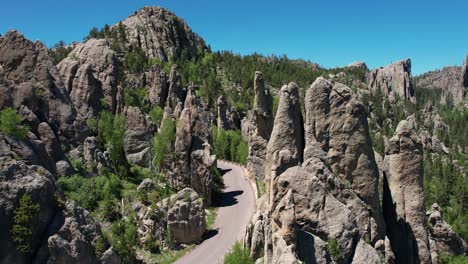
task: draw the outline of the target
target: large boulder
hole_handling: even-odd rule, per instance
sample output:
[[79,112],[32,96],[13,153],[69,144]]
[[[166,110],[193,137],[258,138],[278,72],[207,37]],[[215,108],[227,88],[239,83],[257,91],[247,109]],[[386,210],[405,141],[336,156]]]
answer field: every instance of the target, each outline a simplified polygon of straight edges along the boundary
[[111,44],[105,39],[91,39],[86,42],[77,46],[68,56],[57,65],[67,90],[75,107],[82,118],[96,117],[103,108],[108,106],[110,111],[113,113],[117,110],[117,96],[118,90],[117,86],[118,78],[118,61],[114,51],[111,48]]
[[170,198],[172,205],[168,212],[167,219],[168,228],[174,235],[174,240],[179,243],[187,244],[201,241],[203,235],[206,229],[205,218],[205,212],[203,200],[196,192],[189,188],[185,188]]
[[132,163],[144,167],[150,167],[152,160],[151,150],[153,135],[155,131],[154,125],[148,116],[147,116],[137,107],[127,107],[124,112],[126,120],[124,138],[124,150],[127,160]]
[[[352,191],[369,206],[371,215],[377,224],[377,230],[373,230],[380,236],[373,238],[374,242],[378,239],[382,239],[384,234],[384,224],[380,208],[378,191],[379,171],[376,163],[364,106],[350,88],[340,83],[335,83],[320,77],[311,85],[306,94],[306,125],[305,132],[306,144],[304,154],[304,160],[315,157],[320,159],[330,166],[334,174],[340,177],[343,181],[348,182]],[[325,157],[319,153],[326,153]]]
[[[140,241],[144,244],[151,237],[160,241],[165,245],[175,242],[187,244],[200,242],[206,229],[205,218],[205,209],[203,199],[194,191],[188,188],[184,188],[176,194],[159,202],[154,206],[147,207],[141,204],[136,204],[133,206],[137,212],[138,229],[137,231]],[[174,241],[168,241],[170,232]]]
[[423,185],[423,155],[422,144],[415,131],[414,123],[406,120],[404,120],[399,123],[394,136],[385,143],[384,171],[383,194],[383,213],[387,226],[387,232],[395,257],[397,263],[403,262],[408,263],[431,263],[428,233],[425,227],[426,220],[425,213],[425,205]]
[[148,87],[148,97],[150,102],[152,106],[158,106],[164,108],[165,104],[168,94],[168,79],[165,72],[157,66],[155,66],[147,72],[143,73],[141,78],[141,82],[140,87]]
[[405,60],[396,62],[392,64],[374,70],[370,73],[368,78],[369,86],[369,90],[374,94],[380,91],[384,96],[388,96],[391,103],[396,101],[398,95],[398,97],[410,100],[411,102],[415,103],[416,101],[415,93],[411,75],[411,62],[410,58]]

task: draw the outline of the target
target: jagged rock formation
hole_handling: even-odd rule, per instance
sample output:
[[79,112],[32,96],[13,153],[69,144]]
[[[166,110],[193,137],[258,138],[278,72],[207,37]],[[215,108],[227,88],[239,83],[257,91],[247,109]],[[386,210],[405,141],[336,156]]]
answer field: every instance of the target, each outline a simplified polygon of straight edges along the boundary
[[250,132],[247,132],[249,147],[249,151],[247,161],[247,169],[251,178],[263,179],[265,178],[264,171],[264,164],[266,156],[266,152],[267,144],[271,134],[273,126],[273,100],[269,90],[265,85],[265,81],[262,73],[258,71],[255,72],[254,87],[254,103],[253,110],[249,112],[244,125],[248,124],[252,128],[245,128]]
[[47,49],[42,43],[38,42],[34,43],[28,40],[17,31],[9,31],[6,35],[0,38],[0,65],[2,65],[0,72],[0,108],[11,106],[20,111],[30,125],[33,132],[37,130],[39,123],[44,122],[48,123],[51,128],[58,132],[56,135],[61,141],[66,143],[70,142],[74,143],[82,138],[82,135],[78,132],[83,128],[75,121],[76,113],[75,109],[71,106],[70,99],[58,72],[53,65],[49,58]]
[[442,210],[438,204],[432,204],[431,209],[427,212],[428,220],[428,224],[429,234],[431,245],[431,252],[432,250],[432,244],[435,244],[435,250],[436,255],[442,254],[447,255],[465,255],[467,251],[467,243],[456,233],[452,229],[443,219],[442,214]]
[[267,147],[265,162],[265,181],[267,185],[288,168],[297,165],[303,161],[304,139],[304,125],[301,110],[298,86],[294,82],[282,87],[279,94],[280,98],[272,132]]
[[212,172],[212,167],[215,163],[215,159],[211,154],[211,134],[210,123],[201,106],[198,98],[194,94],[196,87],[190,87],[186,97],[184,107],[179,119],[176,134],[175,149],[176,161],[170,181],[176,188],[186,187],[190,187],[205,198],[208,204],[211,204]]
[[151,58],[155,58],[167,62],[180,57],[185,50],[189,57],[194,57],[206,50],[207,48],[203,40],[191,30],[187,24],[180,18],[175,15],[171,12],[160,7],[148,7],[143,8],[136,12],[131,16],[121,22],[125,26],[126,36],[126,46],[131,47],[133,49],[140,48]]
[[146,168],[150,167],[152,161],[151,148],[151,143],[155,130],[154,125],[148,116],[146,116],[138,107],[127,107],[124,112],[126,120],[124,139],[124,150],[126,158],[130,163],[139,165]]
[[91,39],[86,42],[78,45],[64,60],[60,62],[57,66],[63,78],[65,86],[76,109],[83,119],[91,117],[96,117],[101,110],[104,108],[103,101],[113,114],[117,110],[118,106],[117,97],[118,92],[117,81],[118,62],[115,53],[111,48],[111,43],[104,39]]
[[425,227],[425,206],[423,184],[423,156],[422,145],[420,139],[415,132],[414,123],[403,119],[399,124],[393,137],[386,142],[385,146],[384,169],[383,212],[387,226],[387,234],[390,240],[391,246],[396,258],[396,264],[401,262],[408,263],[431,263],[431,257],[429,245],[428,233]]
[[459,67],[453,66],[455,67],[446,67],[440,70],[428,72],[414,78],[415,86],[419,89],[438,90],[441,94],[441,98],[440,102],[445,104],[449,101],[456,105],[463,102],[465,94],[465,88],[463,82],[463,76],[462,69]]
[[182,78],[180,74],[180,67],[177,65],[173,65],[170,72],[168,89],[168,96],[167,100],[166,105],[173,109],[175,117],[179,117],[183,108],[185,107],[184,104],[188,91],[182,86]]
[[409,100],[415,104],[416,100],[415,93],[411,75],[411,59],[405,59],[407,60],[397,62],[390,65],[373,70],[368,76],[369,90],[375,94],[379,90],[384,96],[388,96],[391,103],[395,102],[398,96]]
[[205,212],[203,200],[193,189],[186,188],[171,196],[159,202],[153,207],[149,207],[139,204],[133,206],[137,213],[137,217],[140,224],[138,228],[138,237],[144,244],[151,236],[167,243],[173,242],[167,240],[168,229],[172,233],[174,242],[181,243],[191,243],[200,241],[206,229],[205,220]]
[[[318,156],[321,151],[327,153],[325,162],[331,166],[333,173],[349,183],[351,188],[371,209],[371,214],[375,220],[377,230],[373,230],[382,238],[384,225],[379,204],[378,189],[379,172],[375,160],[365,109],[351,89],[339,83],[333,83],[323,78],[319,77],[311,86],[307,92],[305,101],[306,105],[306,144],[304,160]],[[322,150],[317,151],[317,145]]]

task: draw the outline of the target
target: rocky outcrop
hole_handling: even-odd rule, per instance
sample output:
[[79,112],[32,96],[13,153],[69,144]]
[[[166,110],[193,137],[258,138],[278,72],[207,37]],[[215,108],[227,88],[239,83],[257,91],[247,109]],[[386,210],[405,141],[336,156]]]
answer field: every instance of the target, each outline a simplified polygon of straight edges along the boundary
[[449,101],[456,105],[463,101],[465,94],[465,89],[463,85],[463,79],[462,68],[454,66],[452,67],[446,67],[442,69],[425,73],[419,76],[415,77],[414,81],[417,88],[424,90],[433,90],[441,93],[440,103],[445,104]]
[[304,142],[304,125],[301,110],[298,86],[294,82],[287,85],[283,86],[279,94],[280,98],[278,107],[271,136],[267,146],[265,162],[265,179],[268,189],[269,183],[273,181],[275,177],[279,175],[288,168],[297,165],[302,162],[303,158]]
[[[133,205],[137,212],[137,219],[139,223],[137,232],[140,240],[144,244],[150,236],[167,244],[172,242],[181,243],[192,243],[201,241],[203,235],[206,230],[205,219],[205,212],[203,200],[194,190],[186,188],[171,196],[159,202],[154,206],[147,207],[143,205]],[[172,234],[174,241],[167,241],[167,235],[169,231]]]
[[0,63],[1,67],[0,74],[0,108],[11,107],[21,111],[32,130],[36,135],[39,123],[46,122],[50,128],[56,131],[56,136],[64,143],[75,143],[84,137],[81,132],[82,128],[79,123],[75,121],[76,113],[71,104],[70,98],[61,80],[60,75],[49,58],[47,49],[42,43],[38,42],[34,43],[28,40],[20,33],[16,31],[9,31],[6,35],[0,38]]
[[415,92],[411,75],[411,59],[405,59],[407,60],[400,61],[387,66],[376,69],[371,72],[368,77],[369,89],[373,93],[381,92],[384,96],[388,96],[391,103],[395,102],[398,97],[407,99],[414,103],[416,102]]
[[[97,223],[89,223],[86,219],[90,214],[78,206],[73,202],[67,202],[63,211],[56,215],[51,226],[53,228],[60,226],[57,230],[48,231],[55,233],[48,238],[47,243],[39,251],[39,256],[35,261],[39,263],[101,263],[100,256],[96,256],[95,242],[102,237],[101,229]],[[117,262],[112,263],[120,263],[120,257],[114,251],[112,258]],[[111,257],[108,252],[106,256],[103,256],[104,260],[109,260]]]
[[255,72],[254,87],[254,105],[253,110],[248,112],[248,120],[244,124],[251,127],[246,129],[249,130],[248,135],[249,151],[247,161],[247,168],[250,177],[258,179],[265,179],[264,170],[264,164],[266,157],[266,149],[273,127],[273,100],[269,90],[266,87],[264,77],[260,71]]
[[[306,144],[304,156],[304,160],[315,157],[320,159],[330,166],[334,174],[349,184],[354,193],[368,205],[372,216],[375,220],[377,227],[376,233],[383,239],[384,226],[379,203],[378,189],[379,171],[375,159],[364,105],[357,99],[357,95],[349,88],[342,84],[329,81],[323,78],[319,77],[307,91],[305,102],[306,106],[306,123],[305,134]],[[326,153],[326,157],[319,154]]]
[[191,30],[187,24],[180,18],[169,11],[159,7],[148,7],[143,8],[136,12],[131,16],[121,22],[125,28],[126,36],[126,46],[130,49],[142,49],[148,57],[158,59],[165,62],[174,61],[182,55],[192,58],[202,53],[207,48],[203,40]]
[[111,44],[106,39],[91,39],[86,42],[78,45],[75,49],[71,51],[67,58],[60,62],[57,66],[64,81],[65,86],[77,111],[84,120],[90,117],[96,117],[101,110],[107,106],[113,114],[117,108],[117,80],[118,62],[115,53],[111,48]]
[[358,61],[351,63],[344,67],[351,68],[356,68],[366,72],[370,71],[369,70],[365,62]]
[[125,126],[124,141],[124,149],[125,155],[128,161],[133,164],[148,168],[150,167],[152,160],[151,149],[153,136],[155,131],[154,125],[148,116],[147,116],[137,107],[127,107],[124,112],[126,122]]
[[393,137],[386,142],[385,146],[383,196],[383,212],[387,227],[387,236],[389,237],[392,249],[395,255],[396,263],[431,263],[431,257],[429,245],[428,233],[425,227],[426,218],[425,215],[425,205],[423,185],[423,156],[422,145],[420,139],[416,134],[413,122],[403,120],[399,124]]
[[211,137],[210,122],[200,104],[199,99],[195,96],[194,91],[197,87],[190,87],[185,101],[184,108],[180,115],[176,132],[175,149],[176,160],[170,180],[176,188],[190,187],[205,198],[208,204],[210,204],[211,199],[212,177],[213,179],[212,167],[215,163],[215,159],[211,154]]
[[442,254],[445,255],[465,255],[467,251],[467,243],[456,233],[452,229],[443,219],[442,214],[442,210],[438,204],[432,204],[431,209],[427,212],[428,220],[428,225],[430,240],[435,242],[435,252],[433,251],[436,255]]

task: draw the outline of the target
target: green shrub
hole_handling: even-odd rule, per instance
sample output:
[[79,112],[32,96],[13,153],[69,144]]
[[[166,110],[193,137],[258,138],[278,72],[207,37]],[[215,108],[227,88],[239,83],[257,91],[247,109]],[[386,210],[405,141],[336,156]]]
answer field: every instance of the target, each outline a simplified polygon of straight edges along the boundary
[[175,123],[171,118],[167,118],[162,121],[162,124],[159,133],[154,137],[153,152],[154,159],[153,160],[154,167],[158,170],[161,170],[164,160],[171,155],[170,150],[171,142],[175,141],[175,134],[176,130]]
[[217,158],[231,161],[236,162],[242,164],[246,164],[248,153],[248,145],[246,141],[242,137],[240,131],[235,131],[229,130],[219,129],[215,126],[212,126],[213,144],[214,151],[217,157]]
[[24,194],[21,198],[18,206],[14,212],[13,224],[11,232],[13,241],[15,242],[17,251],[23,253],[31,253],[32,251],[31,245],[32,235],[32,217],[39,212],[39,206],[33,203],[30,194]]
[[25,125],[20,125],[22,118],[13,108],[8,107],[0,111],[0,131],[10,136],[14,136],[20,139],[24,139],[27,135],[28,129]]
[[154,108],[149,112],[149,115],[151,119],[155,124],[160,125],[163,118],[164,112],[164,110],[160,107],[158,106]]
[[[79,175],[75,175],[71,177],[62,177],[58,179],[57,184],[64,192],[69,199],[73,200],[86,209],[92,211],[98,207],[99,202],[105,199],[111,200],[120,198],[121,181],[115,175],[111,174],[107,176],[101,176],[90,178],[85,178]],[[108,207],[114,202],[110,201],[106,202],[110,204],[103,204]]]
[[135,257],[134,256],[134,249],[137,244],[137,229],[134,223],[132,218],[125,220],[121,220],[114,222],[111,226],[109,230],[109,242],[119,254],[120,256],[124,258],[125,262],[134,262]]
[[442,264],[468,264],[468,256],[456,256],[440,255],[439,258],[439,263]]
[[224,257],[224,264],[254,264],[254,260],[250,257],[249,250],[242,248],[239,242],[236,242],[229,253]]
[[328,252],[332,258],[335,262],[340,262],[343,260],[343,256],[340,249],[339,248],[337,242],[337,240],[333,238],[329,238],[327,242],[327,246]]
[[102,111],[99,118],[98,123],[98,140],[101,144],[105,145],[109,153],[111,161],[112,161],[116,164],[120,161],[123,155],[124,136],[125,130],[125,117],[121,114],[112,115],[109,111]]

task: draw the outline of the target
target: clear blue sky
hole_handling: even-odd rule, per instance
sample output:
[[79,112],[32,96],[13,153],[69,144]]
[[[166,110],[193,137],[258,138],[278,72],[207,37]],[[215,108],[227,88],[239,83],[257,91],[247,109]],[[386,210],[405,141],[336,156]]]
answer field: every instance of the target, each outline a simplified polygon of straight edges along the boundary
[[325,67],[333,67],[347,64],[358,60],[367,62],[370,69],[409,57],[413,62],[413,75],[448,65],[461,65],[464,57],[468,50],[468,0],[318,0],[288,1],[238,0],[234,1],[216,0],[164,0],[160,1],[142,0],[13,0],[2,1],[0,16],[0,33],[4,34],[10,29],[17,29],[31,39],[38,39],[50,46],[62,39],[67,42],[82,39],[94,25],[100,27],[106,24],[113,24],[126,17],[144,5],[158,5],[168,8],[187,21],[193,30],[203,37],[214,50],[230,50],[242,54],[258,53],[280,55],[285,54],[292,58],[302,58],[316,62]]

